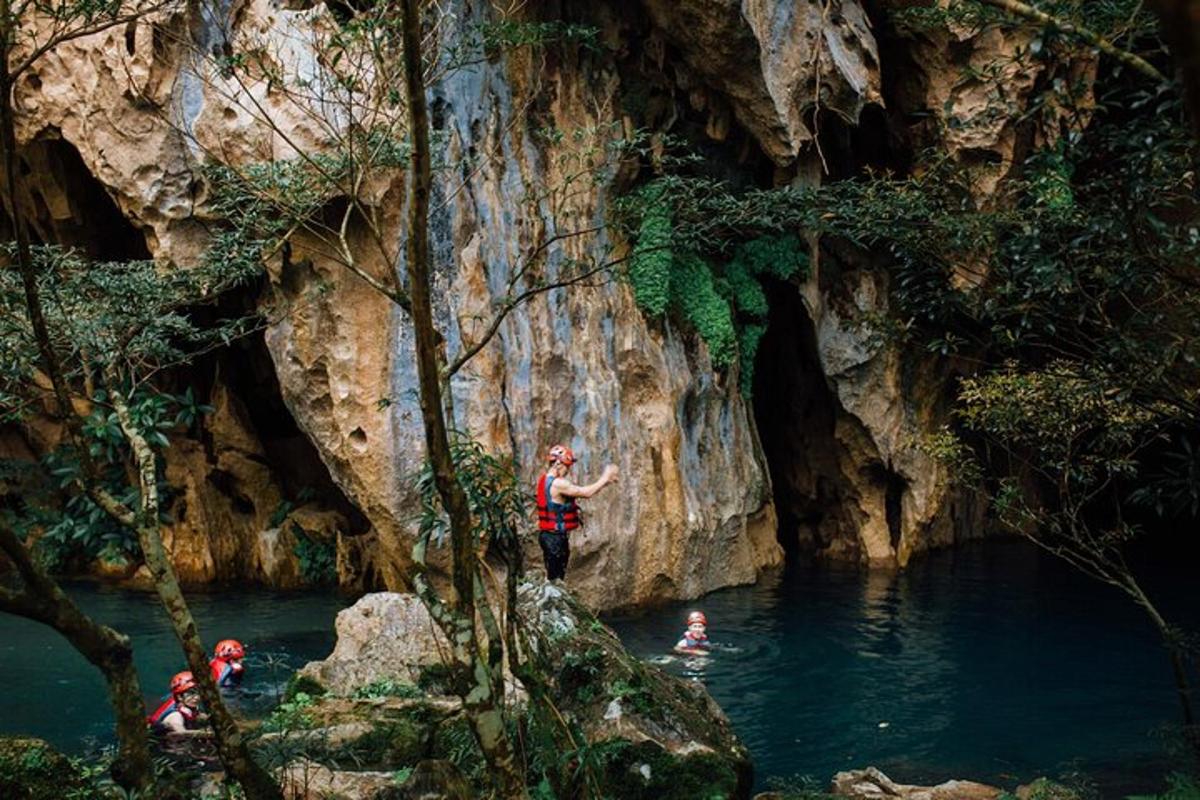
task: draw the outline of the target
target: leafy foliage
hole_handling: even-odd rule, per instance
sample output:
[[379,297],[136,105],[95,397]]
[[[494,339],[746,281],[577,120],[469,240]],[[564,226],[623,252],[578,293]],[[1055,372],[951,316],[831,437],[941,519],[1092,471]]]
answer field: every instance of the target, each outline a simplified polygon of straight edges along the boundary
[[336,547],[334,542],[311,536],[298,525],[293,524],[291,529],[295,542],[293,551],[297,558],[302,580],[307,584],[313,586],[332,585],[337,579]]
[[[473,533],[476,542],[490,542],[506,548],[519,547],[518,536],[527,514],[528,494],[518,483],[512,458],[507,456],[501,457],[488,453],[481,444],[459,431],[451,435],[451,453],[457,478],[466,493],[474,526]],[[448,523],[435,487],[432,466],[426,463],[416,482],[421,499],[420,532],[429,533],[433,542],[444,543],[448,533]]]
[[285,732],[312,729],[316,723],[309,709],[315,704],[315,698],[303,692],[296,692],[290,699],[283,702],[263,721],[262,730],[269,732]]
[[640,190],[640,199],[645,205],[644,212],[638,228],[638,236],[628,270],[628,274],[636,301],[643,310],[653,317],[659,317],[666,311],[670,298],[670,282],[673,257],[671,229],[671,209],[663,194],[662,186],[652,184]]
[[[15,483],[15,475],[0,476],[0,484],[15,488],[19,501],[0,511],[21,535],[36,542],[36,551],[47,568],[61,569],[73,562],[86,562],[98,558],[108,562],[135,561],[140,551],[135,532],[117,522],[86,495],[72,491],[83,476],[74,445],[64,442],[42,457],[40,470],[30,471],[27,463],[19,470],[24,480]],[[103,389],[90,398],[92,409],[82,423],[83,442],[101,472],[102,482],[108,492],[130,507],[137,506],[138,491],[130,481],[125,466],[130,457],[129,447]],[[212,408],[196,401],[190,389],[178,396],[139,389],[129,401],[131,417],[157,452],[169,447],[169,437],[183,433]],[[172,488],[160,477],[158,491],[165,504],[172,496]]]
[[[193,270],[161,270],[153,261],[91,262],[76,251],[54,246],[35,247],[33,254],[47,322],[68,379],[92,378],[105,367],[136,371],[143,380],[164,369],[191,361],[197,354],[226,344],[259,324],[255,317],[238,316],[199,326],[188,313],[190,308],[213,302],[222,293],[246,284],[258,274],[261,266],[227,262],[206,264]],[[17,421],[26,414],[39,357],[25,308],[24,290],[18,270],[0,270],[0,420]]]
[[[739,243],[690,237],[674,219],[673,190],[682,185],[666,179],[648,183],[618,205],[618,214],[637,220],[625,224],[636,231],[636,240],[627,273],[637,303],[650,317],[658,317],[671,310],[700,335],[707,345],[714,367],[721,369],[740,364],[742,390],[748,397],[752,386],[754,359],[763,334],[769,309],[762,279],[788,280],[807,276],[808,258],[804,244],[793,234],[759,236]],[[713,258],[701,256],[706,244],[718,252]],[[719,257],[721,252],[733,253],[726,262]]]
[[354,691],[352,696],[359,699],[370,698],[394,697],[405,698],[416,698],[424,696],[422,690],[415,685],[389,679],[379,679],[365,685],[357,687]]
[[725,369],[736,360],[736,336],[730,307],[727,301],[716,291],[711,268],[695,253],[683,252],[672,261],[671,280],[671,302],[693,326],[707,344],[714,366]]

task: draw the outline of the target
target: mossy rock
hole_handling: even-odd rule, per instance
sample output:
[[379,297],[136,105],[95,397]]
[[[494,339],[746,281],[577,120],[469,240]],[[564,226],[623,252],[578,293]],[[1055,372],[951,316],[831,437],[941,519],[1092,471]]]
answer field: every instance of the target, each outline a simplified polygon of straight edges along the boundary
[[70,760],[43,740],[30,737],[0,737],[0,798],[7,800],[60,800],[68,790],[77,792],[83,788],[84,781],[80,772]]
[[299,694],[304,694],[314,698],[324,696],[327,692],[326,687],[312,677],[296,672],[289,678],[284,691],[283,702],[291,702]]
[[741,786],[742,780],[727,760],[713,753],[697,753],[684,757],[672,755],[653,742],[643,742],[638,744],[621,743],[610,748],[610,756],[605,771],[604,789],[608,795],[626,800],[725,800],[744,796],[748,786]]
[[1047,778],[1039,778],[1031,783],[1017,788],[1016,797],[1020,800],[1081,800],[1079,793],[1068,787]]

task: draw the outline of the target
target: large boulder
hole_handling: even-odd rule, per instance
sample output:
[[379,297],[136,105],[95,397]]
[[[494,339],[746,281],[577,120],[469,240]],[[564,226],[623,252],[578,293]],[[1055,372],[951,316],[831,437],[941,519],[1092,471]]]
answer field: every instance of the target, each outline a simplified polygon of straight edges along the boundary
[[[564,589],[538,578],[519,587],[517,613],[532,633],[532,650],[524,655],[533,661],[557,710],[602,756],[597,778],[608,796],[660,800],[748,797],[753,775],[749,755],[733,733],[726,716],[701,686],[671,676],[629,655],[615,634]],[[259,740],[260,751],[278,756],[275,764],[302,757],[336,772],[355,767],[378,771],[411,769],[427,760],[448,760],[481,790],[486,780],[481,756],[457,698],[436,695],[446,644],[415,596],[381,593],[367,596],[337,617],[338,642],[329,659],[305,665],[294,685],[304,689],[302,712],[290,714],[302,729],[267,734]],[[525,689],[517,684],[508,694],[510,715],[521,727],[532,724]]]
[[417,684],[424,669],[443,664],[449,645],[419,599],[412,595],[385,592],[366,595],[349,608],[338,613],[336,621],[337,640],[334,651],[327,659],[309,663],[299,672],[302,677],[314,680],[335,695],[349,695],[358,688],[385,681]]

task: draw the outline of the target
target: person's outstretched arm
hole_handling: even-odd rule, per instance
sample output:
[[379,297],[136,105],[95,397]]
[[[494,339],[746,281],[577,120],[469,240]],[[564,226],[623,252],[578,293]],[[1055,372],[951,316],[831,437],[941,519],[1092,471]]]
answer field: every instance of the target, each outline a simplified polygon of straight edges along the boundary
[[606,466],[601,477],[593,483],[582,486],[576,485],[565,479],[557,479],[552,488],[563,496],[586,499],[592,497],[609,484],[617,482],[619,473],[615,465],[610,464]]

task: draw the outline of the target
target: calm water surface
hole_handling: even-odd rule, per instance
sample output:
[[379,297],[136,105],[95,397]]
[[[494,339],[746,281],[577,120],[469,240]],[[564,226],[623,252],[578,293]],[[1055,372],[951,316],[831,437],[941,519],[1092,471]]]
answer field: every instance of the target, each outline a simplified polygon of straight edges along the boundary
[[[693,604],[671,606],[611,621],[628,647],[641,657],[663,662],[681,631],[689,608],[703,608],[719,650],[709,659],[670,660],[664,668],[704,683],[725,710],[753,755],[760,787],[773,776],[808,775],[825,782],[837,770],[876,764],[899,780],[930,783],[960,776],[1005,783],[1080,769],[1099,781],[1105,798],[1156,788],[1168,769],[1161,729],[1177,720],[1169,669],[1153,631],[1125,598],[1019,543],[989,543],[925,557],[902,573],[885,574],[827,567],[795,568],[758,586],[724,590]],[[111,720],[100,676],[48,628],[0,614],[0,732],[34,733],[74,753],[111,740]],[[347,602],[335,594],[270,592],[240,588],[228,593],[193,593],[189,598],[208,641],[237,637],[251,646],[249,685],[259,696],[238,698],[244,712],[259,713],[272,703],[291,668],[331,652],[334,616]],[[183,667],[177,645],[154,596],[81,584],[69,588],[90,613],[132,635],[148,706],[161,695],[170,676]],[[1167,611],[1183,621],[1200,622],[1193,590],[1180,558],[1179,574],[1158,568],[1153,581]]]
[[[1016,781],[1079,770],[1093,777],[1105,797],[1121,797],[1126,791],[1155,789],[1172,764],[1165,757],[1163,727],[1178,719],[1169,667],[1155,636],[1139,613],[1122,596],[1019,542],[1000,542],[935,554],[897,574],[870,573],[827,567],[794,568],[776,581],[717,592],[695,603],[665,607],[643,615],[610,620],[629,649],[644,658],[661,663],[682,632],[686,612],[695,606],[706,612],[717,651],[706,659],[671,659],[664,668],[703,683],[722,706],[753,756],[760,787],[774,776],[808,775],[823,782],[838,770],[877,765],[897,780],[935,783],[956,777],[1012,784]],[[1161,590],[1176,589],[1163,603],[1177,615],[1197,617],[1189,581],[1160,574]]]
[[[104,683],[99,673],[48,627],[0,613],[0,673],[5,678],[0,689],[0,732],[26,733],[45,738],[66,751],[80,753],[113,740],[112,721]],[[237,638],[249,647],[247,689],[254,691],[234,699],[244,713],[254,715],[273,705],[290,672],[307,661],[328,656],[334,643],[333,618],[347,602],[333,593],[287,593],[241,588],[225,593],[188,593],[189,604],[209,645],[223,638]],[[186,668],[178,644],[155,594],[104,588],[93,584],[68,585],[68,592],[95,618],[130,635],[148,709],[157,706],[172,675]]]

